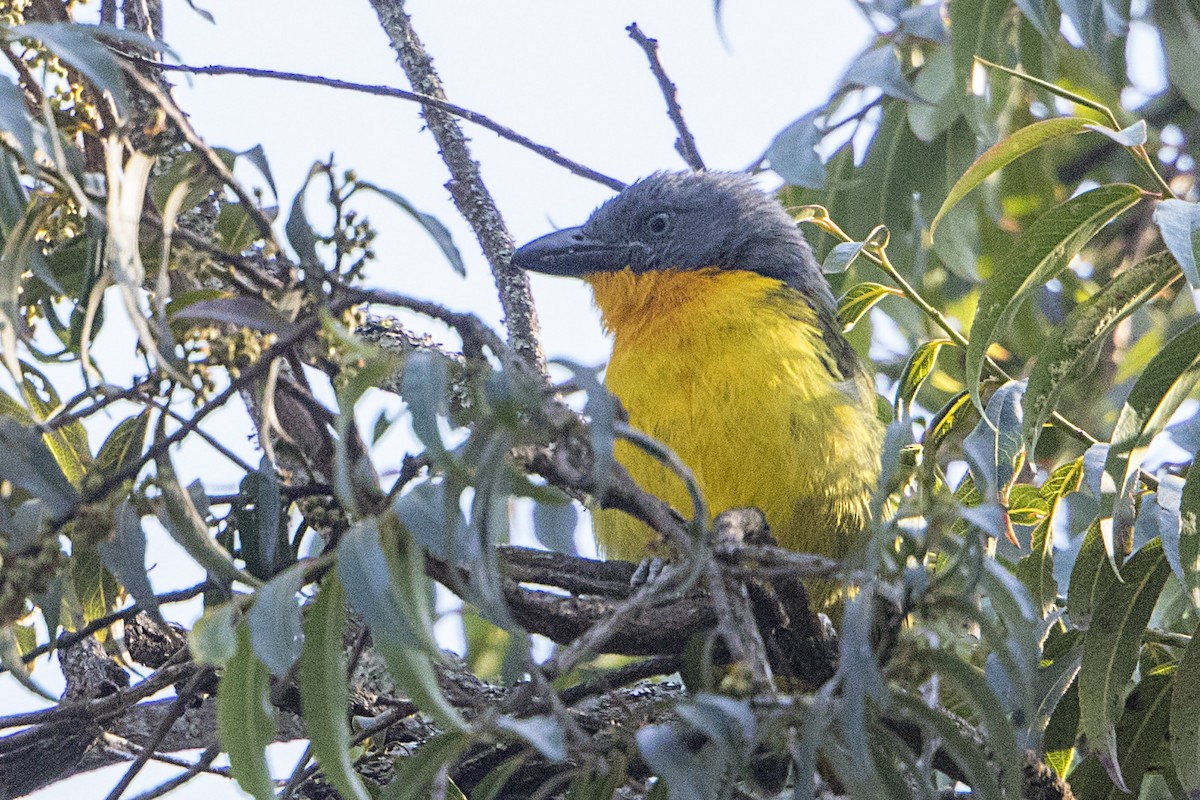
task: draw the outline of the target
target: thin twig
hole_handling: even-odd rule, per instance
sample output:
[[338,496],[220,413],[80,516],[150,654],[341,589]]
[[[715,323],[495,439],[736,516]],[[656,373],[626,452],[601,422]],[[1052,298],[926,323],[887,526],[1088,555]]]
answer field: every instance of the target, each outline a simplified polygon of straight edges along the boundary
[[118,800],[142,769],[150,760],[173,726],[185,713],[200,685],[211,676],[212,668],[206,668],[197,671],[183,688],[177,692],[177,696],[160,723],[121,778],[106,797],[106,800]]
[[226,75],[271,79],[319,86],[411,101],[436,108],[490,130],[502,138],[527,149],[579,176],[619,192],[627,186],[624,182],[598,172],[563,155],[553,148],[538,143],[481,113],[462,107],[439,98],[384,85],[358,83],[319,76],[263,69],[220,65],[198,66],[181,64],[169,65],[123,54],[135,63],[165,71],[176,71],[199,75],[221,76]]
[[221,753],[219,745],[210,745],[201,755],[195,764],[179,775],[148,791],[136,796],[133,800],[154,800],[165,795],[186,783],[200,773],[207,771],[212,763]]
[[[96,619],[77,631],[62,634],[52,643],[48,643],[37,646],[22,656],[22,663],[28,664],[39,656],[47,653],[54,649],[63,649],[71,646],[98,631],[106,628],[118,621],[125,621],[146,610],[141,606],[136,604],[130,607],[111,613]],[[156,595],[156,599],[160,605],[186,601],[202,593],[212,586],[205,582],[183,590]],[[0,674],[5,670],[0,667]]]
[[698,151],[695,140],[683,117],[682,110],[677,97],[677,88],[667,75],[658,55],[658,41],[645,35],[636,23],[632,23],[626,29],[630,36],[644,51],[666,102],[668,114],[678,133],[676,148],[689,167],[696,171],[704,171],[706,167]]
[[[545,374],[545,365],[538,334],[538,324],[527,275],[510,264],[514,241],[492,197],[483,182],[478,163],[474,161],[466,138],[454,116],[432,105],[423,105],[423,115],[451,175],[447,187],[459,211],[471,226],[489,262],[499,294],[510,346],[540,373]],[[370,0],[413,88],[420,94],[446,100],[442,84],[429,55],[413,27],[402,0]]]

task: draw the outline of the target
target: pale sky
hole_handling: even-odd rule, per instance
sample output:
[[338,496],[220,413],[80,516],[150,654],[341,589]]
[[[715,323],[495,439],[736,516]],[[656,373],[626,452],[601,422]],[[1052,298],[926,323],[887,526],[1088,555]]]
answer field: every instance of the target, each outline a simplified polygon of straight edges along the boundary
[[[723,45],[709,0],[585,3],[560,0],[409,0],[408,9],[443,78],[450,101],[484,114],[592,168],[627,182],[654,171],[685,167],[673,148],[675,136],[642,52],[623,29],[634,20],[661,43],[661,58],[673,80],[702,155],[712,169],[740,169],[755,161],[780,129],[824,100],[850,59],[868,40],[870,31],[849,0],[725,0]],[[437,300],[498,326],[500,314],[487,264],[443,187],[448,175],[414,105],[406,102],[261,79],[176,76],[178,100],[207,142],[241,151],[259,143],[266,149],[285,211],[313,161],[335,155],[339,165],[406,198],[448,224],[468,264],[467,279],[457,278],[422,231],[383,201],[361,204],[376,226],[378,259],[368,271],[368,284]],[[215,27],[196,15],[183,0],[166,0],[166,41],[185,63],[251,66],[408,88],[367,0],[262,2],[257,0],[195,0],[217,18]],[[519,244],[558,227],[577,224],[611,192],[465,122],[482,173]],[[592,364],[604,363],[609,352],[585,287],[568,279],[533,276],[546,354]],[[226,463],[201,444],[175,459],[184,483],[202,475],[213,493],[237,490]],[[148,556],[156,589],[163,591],[195,583],[199,572],[176,567],[185,557],[162,537],[153,537]],[[72,779],[33,796],[42,800],[103,798],[124,770],[119,766]],[[215,414],[206,428],[255,464],[259,458],[247,439],[243,411]],[[242,796],[231,781],[207,775],[171,796],[210,799]],[[0,714],[43,706],[6,676],[0,676]],[[150,765],[125,795],[131,797],[176,774],[174,768]],[[279,773],[289,773],[300,747],[276,746]],[[56,692],[61,686],[55,664],[36,670],[35,677]],[[131,337],[111,331],[108,346],[133,352]],[[109,419],[92,432],[94,448],[117,419]],[[191,606],[176,617],[188,625],[200,609]],[[403,438],[388,438],[399,464]],[[319,202],[308,204],[314,224],[321,221]],[[261,182],[249,168],[238,175]]]

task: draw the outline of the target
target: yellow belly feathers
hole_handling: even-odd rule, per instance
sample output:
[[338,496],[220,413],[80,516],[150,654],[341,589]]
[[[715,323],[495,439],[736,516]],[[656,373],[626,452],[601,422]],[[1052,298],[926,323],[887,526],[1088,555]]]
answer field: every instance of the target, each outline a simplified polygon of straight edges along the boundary
[[[868,501],[878,473],[882,429],[875,417],[873,394],[851,380],[840,383],[826,366],[831,360],[810,306],[781,282],[748,271],[694,270],[657,270],[636,274],[629,270],[588,276],[606,328],[616,335],[605,383],[627,409],[632,425],[671,446],[695,474],[713,513],[739,506],[759,506],[782,547],[840,558],[847,551],[868,516]],[[602,511],[594,519],[599,543],[605,556],[635,561],[649,554],[656,535],[645,526],[620,512]],[[691,507],[682,483],[653,459],[625,442],[617,443],[616,455],[640,486],[685,512]],[[809,586],[816,607],[826,602],[833,586]]]

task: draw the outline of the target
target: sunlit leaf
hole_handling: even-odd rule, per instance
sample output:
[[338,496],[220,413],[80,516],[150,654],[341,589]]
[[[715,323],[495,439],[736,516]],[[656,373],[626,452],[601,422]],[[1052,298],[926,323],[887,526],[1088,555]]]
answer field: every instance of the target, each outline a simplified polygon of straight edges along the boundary
[[854,286],[843,295],[838,301],[838,319],[842,326],[844,332],[848,333],[870,309],[887,295],[903,296],[903,292],[899,289],[875,283],[865,282]]
[[983,153],[954,184],[931,223],[930,229],[932,233],[946,213],[990,175],[1022,156],[1052,141],[1085,132],[1092,120],[1082,117],[1063,117],[1039,121],[1018,130]]
[[939,353],[942,347],[951,343],[949,339],[933,339],[921,345],[915,350],[906,362],[898,380],[894,405],[894,415],[896,419],[908,418],[911,413],[911,406],[921,386],[933,371]]
[[1093,365],[1101,347],[1117,324],[1179,275],[1179,268],[1174,258],[1166,251],[1151,256],[1123,272],[1071,312],[1039,355],[1030,374],[1025,399],[1025,425],[1024,436],[1031,450],[1035,447],[1043,425],[1049,419],[1064,388],[1084,375]]
[[1113,218],[1136,203],[1143,194],[1138,187],[1128,184],[1117,184],[1098,188],[1079,195],[1047,212],[1036,220],[1006,257],[1002,266],[984,286],[974,318],[966,356],[965,374],[967,386],[977,406],[982,408],[979,392],[979,381],[989,346],[1010,324],[1020,306],[1031,294],[1066,268],[1071,258]]

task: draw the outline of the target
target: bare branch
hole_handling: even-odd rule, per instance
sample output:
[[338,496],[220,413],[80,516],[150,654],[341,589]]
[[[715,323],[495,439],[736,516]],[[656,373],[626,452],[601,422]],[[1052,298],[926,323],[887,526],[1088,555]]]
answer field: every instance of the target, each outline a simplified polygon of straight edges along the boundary
[[[544,374],[545,366],[538,335],[538,324],[527,275],[510,264],[514,242],[492,197],[483,182],[478,163],[473,160],[465,135],[452,115],[431,105],[425,105],[423,113],[452,177],[447,186],[461,214],[471,224],[489,262],[498,289],[510,346],[525,360]],[[440,78],[433,67],[431,58],[417,35],[405,10],[403,0],[371,0],[381,24],[387,34],[414,89],[422,94],[445,100],[445,95]]]
[[635,22],[626,28],[631,38],[645,51],[651,69],[659,85],[667,105],[668,114],[678,133],[676,149],[690,168],[696,171],[704,171],[706,167],[698,151],[695,140],[686,124],[677,95],[677,88],[667,75],[658,55],[658,41],[645,35]]
[[256,68],[220,65],[199,66],[180,64],[166,64],[121,54],[141,65],[164,71],[176,71],[199,75],[252,77],[294,82],[405,100],[436,108],[490,130],[502,138],[523,147],[579,176],[619,192],[628,185],[564,156],[555,149],[538,143],[483,114],[435,97],[380,84],[365,84],[313,75]]

